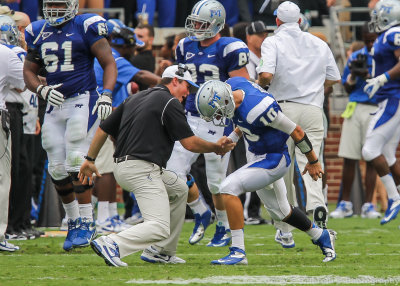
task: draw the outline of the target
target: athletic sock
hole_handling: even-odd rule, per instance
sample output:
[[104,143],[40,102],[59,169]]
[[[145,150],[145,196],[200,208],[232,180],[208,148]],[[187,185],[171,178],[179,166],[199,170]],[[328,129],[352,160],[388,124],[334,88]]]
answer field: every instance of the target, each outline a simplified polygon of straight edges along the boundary
[[98,202],[98,198],[96,196],[92,195],[91,194],[91,198],[92,208],[95,209],[96,205]]
[[226,229],[230,229],[229,223],[227,215],[226,210],[221,210],[215,209],[216,213],[217,221],[222,222],[225,228]]
[[199,214],[201,215],[205,213],[208,209],[204,202],[199,198],[195,200],[192,202],[188,203],[189,206],[194,214]]
[[99,201],[98,204],[97,220],[100,222],[104,222],[105,221],[110,217],[109,208],[109,202],[107,201]]
[[110,202],[108,206],[109,208],[109,216],[112,217],[117,216],[118,214],[117,202]]
[[93,221],[93,210],[91,202],[86,204],[79,204],[79,211],[82,218],[83,219],[85,219],[91,222]]
[[311,239],[315,241],[319,239],[322,234],[323,230],[317,226],[313,223],[312,227],[308,230],[306,232],[311,238]]
[[66,217],[75,221],[76,219],[80,217],[79,207],[78,206],[78,202],[75,200],[71,202],[66,204],[63,203],[64,210],[66,211]]
[[245,250],[244,239],[244,229],[240,229],[236,230],[231,230],[232,238],[232,247],[236,247],[241,249],[244,250]]
[[400,199],[400,196],[395,184],[395,183],[391,174],[387,174],[387,175],[380,177],[380,178],[386,189],[387,193],[389,199],[397,200]]

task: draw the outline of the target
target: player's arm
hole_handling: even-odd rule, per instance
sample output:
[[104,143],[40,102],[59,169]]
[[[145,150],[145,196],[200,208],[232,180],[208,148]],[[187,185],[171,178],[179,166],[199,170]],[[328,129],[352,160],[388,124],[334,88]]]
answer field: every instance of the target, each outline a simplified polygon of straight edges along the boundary
[[273,78],[273,74],[271,73],[265,72],[261,72],[259,75],[258,81],[258,85],[262,87],[264,87],[270,84]]
[[146,85],[151,87],[156,85],[161,81],[161,77],[149,71],[145,70],[141,70],[135,74],[131,81],[134,81],[141,84]]
[[277,129],[289,134],[294,141],[296,145],[300,150],[307,158],[308,162],[305,167],[302,173],[303,175],[308,172],[314,180],[318,180],[318,178],[322,177],[323,171],[320,163],[316,154],[313,149],[312,145],[306,134],[300,126],[296,124],[287,117],[280,111],[278,111],[275,118],[269,125],[270,126]]
[[27,88],[32,91],[36,93],[38,87],[41,83],[41,82],[38,76],[39,72],[39,71],[41,67],[39,63],[38,54],[37,56],[33,55],[37,52],[33,51],[28,51],[27,57],[26,58],[24,62],[23,73],[25,83]]
[[112,55],[111,47],[110,46],[105,38],[102,38],[94,43],[91,47],[91,51],[93,55],[97,58],[104,72],[103,75],[103,89],[112,91],[115,85],[117,77],[117,67],[113,56]]
[[215,143],[204,140],[199,137],[195,136],[191,136],[183,139],[179,140],[183,147],[188,150],[195,153],[206,153],[213,152],[219,155],[223,155],[230,151],[234,148],[236,144],[229,141],[226,136],[222,137]]
[[400,49],[398,49],[394,51],[394,53],[395,57],[399,60],[396,65],[392,66],[394,67],[388,71],[388,73],[391,79],[396,79],[400,77]]
[[229,134],[230,135],[226,138],[230,139],[233,143],[237,143],[242,136],[243,134],[241,130],[237,127]]

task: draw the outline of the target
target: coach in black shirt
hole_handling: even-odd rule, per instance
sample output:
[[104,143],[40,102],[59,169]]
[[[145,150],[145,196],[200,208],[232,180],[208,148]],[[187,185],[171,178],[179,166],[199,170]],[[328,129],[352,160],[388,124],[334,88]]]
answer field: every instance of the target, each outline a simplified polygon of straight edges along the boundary
[[[181,101],[191,92],[195,92],[198,86],[192,82],[190,74],[185,66],[174,65],[167,68],[162,75],[161,84],[155,87],[131,96],[122,104],[103,122],[97,130],[79,174],[81,180],[85,183],[91,183],[93,173],[99,175],[94,163],[94,159],[109,134],[116,139],[114,175],[119,185],[124,189],[134,193],[144,218],[144,222],[119,233],[101,237],[91,242],[91,246],[97,254],[104,258],[107,264],[114,266],[128,266],[119,259],[144,248],[141,259],[148,262],[185,263],[185,261],[175,256],[177,245],[185,214],[188,186],[174,173],[164,169],[173,149],[174,142],[178,140],[189,151],[201,153],[213,152],[222,155],[234,148],[234,144],[227,144],[226,137],[222,137],[217,143],[212,143],[195,136],[187,123]],[[152,243],[156,244],[149,247]]]

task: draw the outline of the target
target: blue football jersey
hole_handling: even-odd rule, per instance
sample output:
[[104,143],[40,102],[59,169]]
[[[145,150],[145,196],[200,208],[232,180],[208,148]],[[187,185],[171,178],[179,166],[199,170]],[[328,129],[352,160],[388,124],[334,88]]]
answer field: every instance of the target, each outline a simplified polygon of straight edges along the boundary
[[[127,85],[130,81],[140,70],[135,67],[128,61],[123,57],[114,49],[112,47],[112,54],[116,62],[117,68],[118,73],[116,83],[112,95],[112,106],[115,107],[119,106],[129,95],[127,89]],[[98,88],[99,93],[101,93],[103,89],[103,76],[104,72],[100,64],[96,58],[95,60],[94,67]]]
[[[400,49],[400,27],[393,27],[381,34],[379,36],[375,42],[373,48],[371,52],[373,54],[374,62],[374,68],[372,72],[373,77],[380,75],[389,70],[398,63],[398,58],[395,57],[394,52],[395,50]],[[376,94],[377,100],[379,102],[389,97],[395,97],[400,98],[400,79],[390,79],[385,85],[378,90]]]
[[239,89],[244,91],[245,95],[242,103],[235,111],[233,121],[240,129],[243,133],[245,138],[249,145],[249,151],[257,155],[260,155],[270,153],[282,153],[287,152],[287,147],[286,142],[289,136],[289,135],[277,129],[270,127],[269,124],[275,119],[278,112],[282,112],[280,107],[273,96],[256,84],[242,77],[233,77],[226,81],[231,87],[233,91]]
[[[193,80],[196,84],[200,85],[209,80],[215,80],[226,81],[229,77],[228,73],[246,66],[248,62],[249,54],[249,50],[245,43],[238,39],[230,37],[221,37],[218,41],[207,47],[201,47],[199,41],[192,41],[187,38],[182,39],[179,43],[176,49],[176,54],[177,62],[186,64],[190,70]],[[190,94],[186,100],[186,110],[194,114],[198,114],[195,104],[195,94]]]
[[95,91],[96,87],[96,80],[93,67],[94,61],[94,56],[91,52],[91,46],[99,40],[107,36],[107,28],[105,19],[95,14],[84,14],[76,16],[61,27],[55,27],[50,25],[44,20],[35,21],[26,28],[25,36],[28,48],[36,50],[43,61],[47,72],[46,79],[48,85],[63,83],[57,90],[64,94],[65,97],[73,97],[86,91]]

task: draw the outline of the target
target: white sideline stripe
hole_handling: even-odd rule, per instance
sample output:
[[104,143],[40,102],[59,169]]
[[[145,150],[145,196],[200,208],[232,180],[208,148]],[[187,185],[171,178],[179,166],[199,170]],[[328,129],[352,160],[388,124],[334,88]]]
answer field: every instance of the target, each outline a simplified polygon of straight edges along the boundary
[[127,281],[128,284],[170,284],[185,285],[194,283],[207,284],[274,284],[278,285],[299,284],[364,284],[387,283],[400,283],[400,276],[395,276],[384,278],[380,278],[372,276],[362,275],[355,278],[343,276],[330,275],[320,276],[288,275],[283,276],[215,276],[204,278],[183,279],[179,278],[170,280],[151,280],[135,279]]

